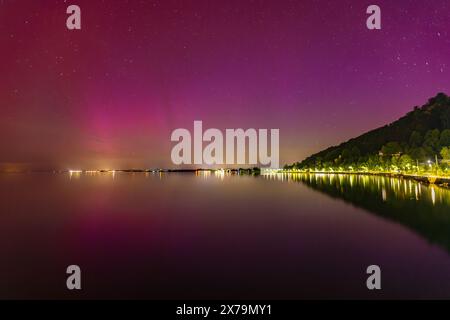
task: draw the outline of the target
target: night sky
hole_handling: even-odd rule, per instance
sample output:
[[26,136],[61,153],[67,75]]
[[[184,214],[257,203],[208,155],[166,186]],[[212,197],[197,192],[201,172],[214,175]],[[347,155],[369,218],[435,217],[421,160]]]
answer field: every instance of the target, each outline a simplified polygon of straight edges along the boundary
[[[322,1],[284,1],[216,0],[174,1],[76,0],[70,1],[0,0],[0,170],[34,169],[172,167],[170,133],[177,128],[187,128],[192,132],[193,120],[202,120],[204,128],[280,128],[280,164],[297,161],[314,152],[395,120],[439,92],[450,93],[450,2],[446,0],[414,1],[401,0],[351,1],[344,0]],[[66,7],[74,3],[81,7],[82,30],[69,31],[66,27]],[[371,4],[380,5],[382,12],[382,30],[366,29],[366,7]]]

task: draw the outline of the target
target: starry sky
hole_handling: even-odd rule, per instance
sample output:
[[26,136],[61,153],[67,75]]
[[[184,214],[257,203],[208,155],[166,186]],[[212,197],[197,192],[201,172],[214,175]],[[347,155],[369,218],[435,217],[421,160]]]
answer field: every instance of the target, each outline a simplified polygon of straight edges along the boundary
[[[193,132],[193,120],[202,120],[204,128],[280,128],[280,164],[301,160],[310,154],[397,119],[417,105],[421,105],[438,92],[450,93],[450,2],[446,0],[413,1],[403,0],[350,1],[300,0],[182,0],[147,1],[104,0],[39,1],[33,0],[0,0],[0,170],[34,169],[172,167],[170,133],[177,128],[186,128]],[[66,27],[66,7],[75,3],[81,7],[82,30],[69,31]],[[368,30],[366,9],[371,3],[381,7],[382,30]]]

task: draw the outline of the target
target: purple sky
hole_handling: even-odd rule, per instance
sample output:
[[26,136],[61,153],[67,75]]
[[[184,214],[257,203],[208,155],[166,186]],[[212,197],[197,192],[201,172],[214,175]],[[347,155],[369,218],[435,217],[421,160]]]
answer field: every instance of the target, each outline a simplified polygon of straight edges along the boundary
[[[93,168],[172,167],[170,134],[174,129],[184,127],[192,131],[193,120],[202,120],[204,128],[280,128],[280,164],[300,160],[312,153],[397,119],[438,92],[450,92],[450,2],[446,0],[414,1],[336,1],[258,1],[240,0],[170,1],[81,0],[65,1],[0,0],[0,169],[35,168]],[[66,9],[69,4],[79,4],[82,14],[82,31],[66,30]],[[369,31],[366,27],[366,7],[371,4],[380,5],[382,12],[382,30]]]

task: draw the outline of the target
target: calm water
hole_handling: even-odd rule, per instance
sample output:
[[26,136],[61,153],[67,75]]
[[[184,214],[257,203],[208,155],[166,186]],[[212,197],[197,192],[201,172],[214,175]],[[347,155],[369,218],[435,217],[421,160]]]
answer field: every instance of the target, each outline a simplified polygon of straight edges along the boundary
[[[116,173],[91,175],[47,174],[0,174],[0,298],[290,298],[450,298],[450,190],[427,186],[408,181],[366,176],[279,175],[266,177],[175,174]],[[72,263],[82,268],[82,292],[67,291],[65,268]],[[375,292],[366,290],[366,267],[373,263],[382,268],[382,290]]]

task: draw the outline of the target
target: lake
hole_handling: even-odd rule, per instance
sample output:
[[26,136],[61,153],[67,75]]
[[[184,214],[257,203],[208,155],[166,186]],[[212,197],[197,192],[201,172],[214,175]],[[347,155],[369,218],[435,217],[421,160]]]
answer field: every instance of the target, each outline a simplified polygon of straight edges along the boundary
[[[117,173],[52,174],[48,173],[0,174],[0,254],[0,298],[60,298],[65,299],[88,298],[201,299],[267,299],[348,298],[386,299],[427,298],[450,298],[450,190],[406,180],[374,176],[283,174],[264,176],[244,176],[207,173]],[[66,267],[73,264],[80,266],[82,273],[82,291],[69,291],[66,287]],[[368,290],[366,286],[366,268],[373,263],[381,267],[381,290]]]

